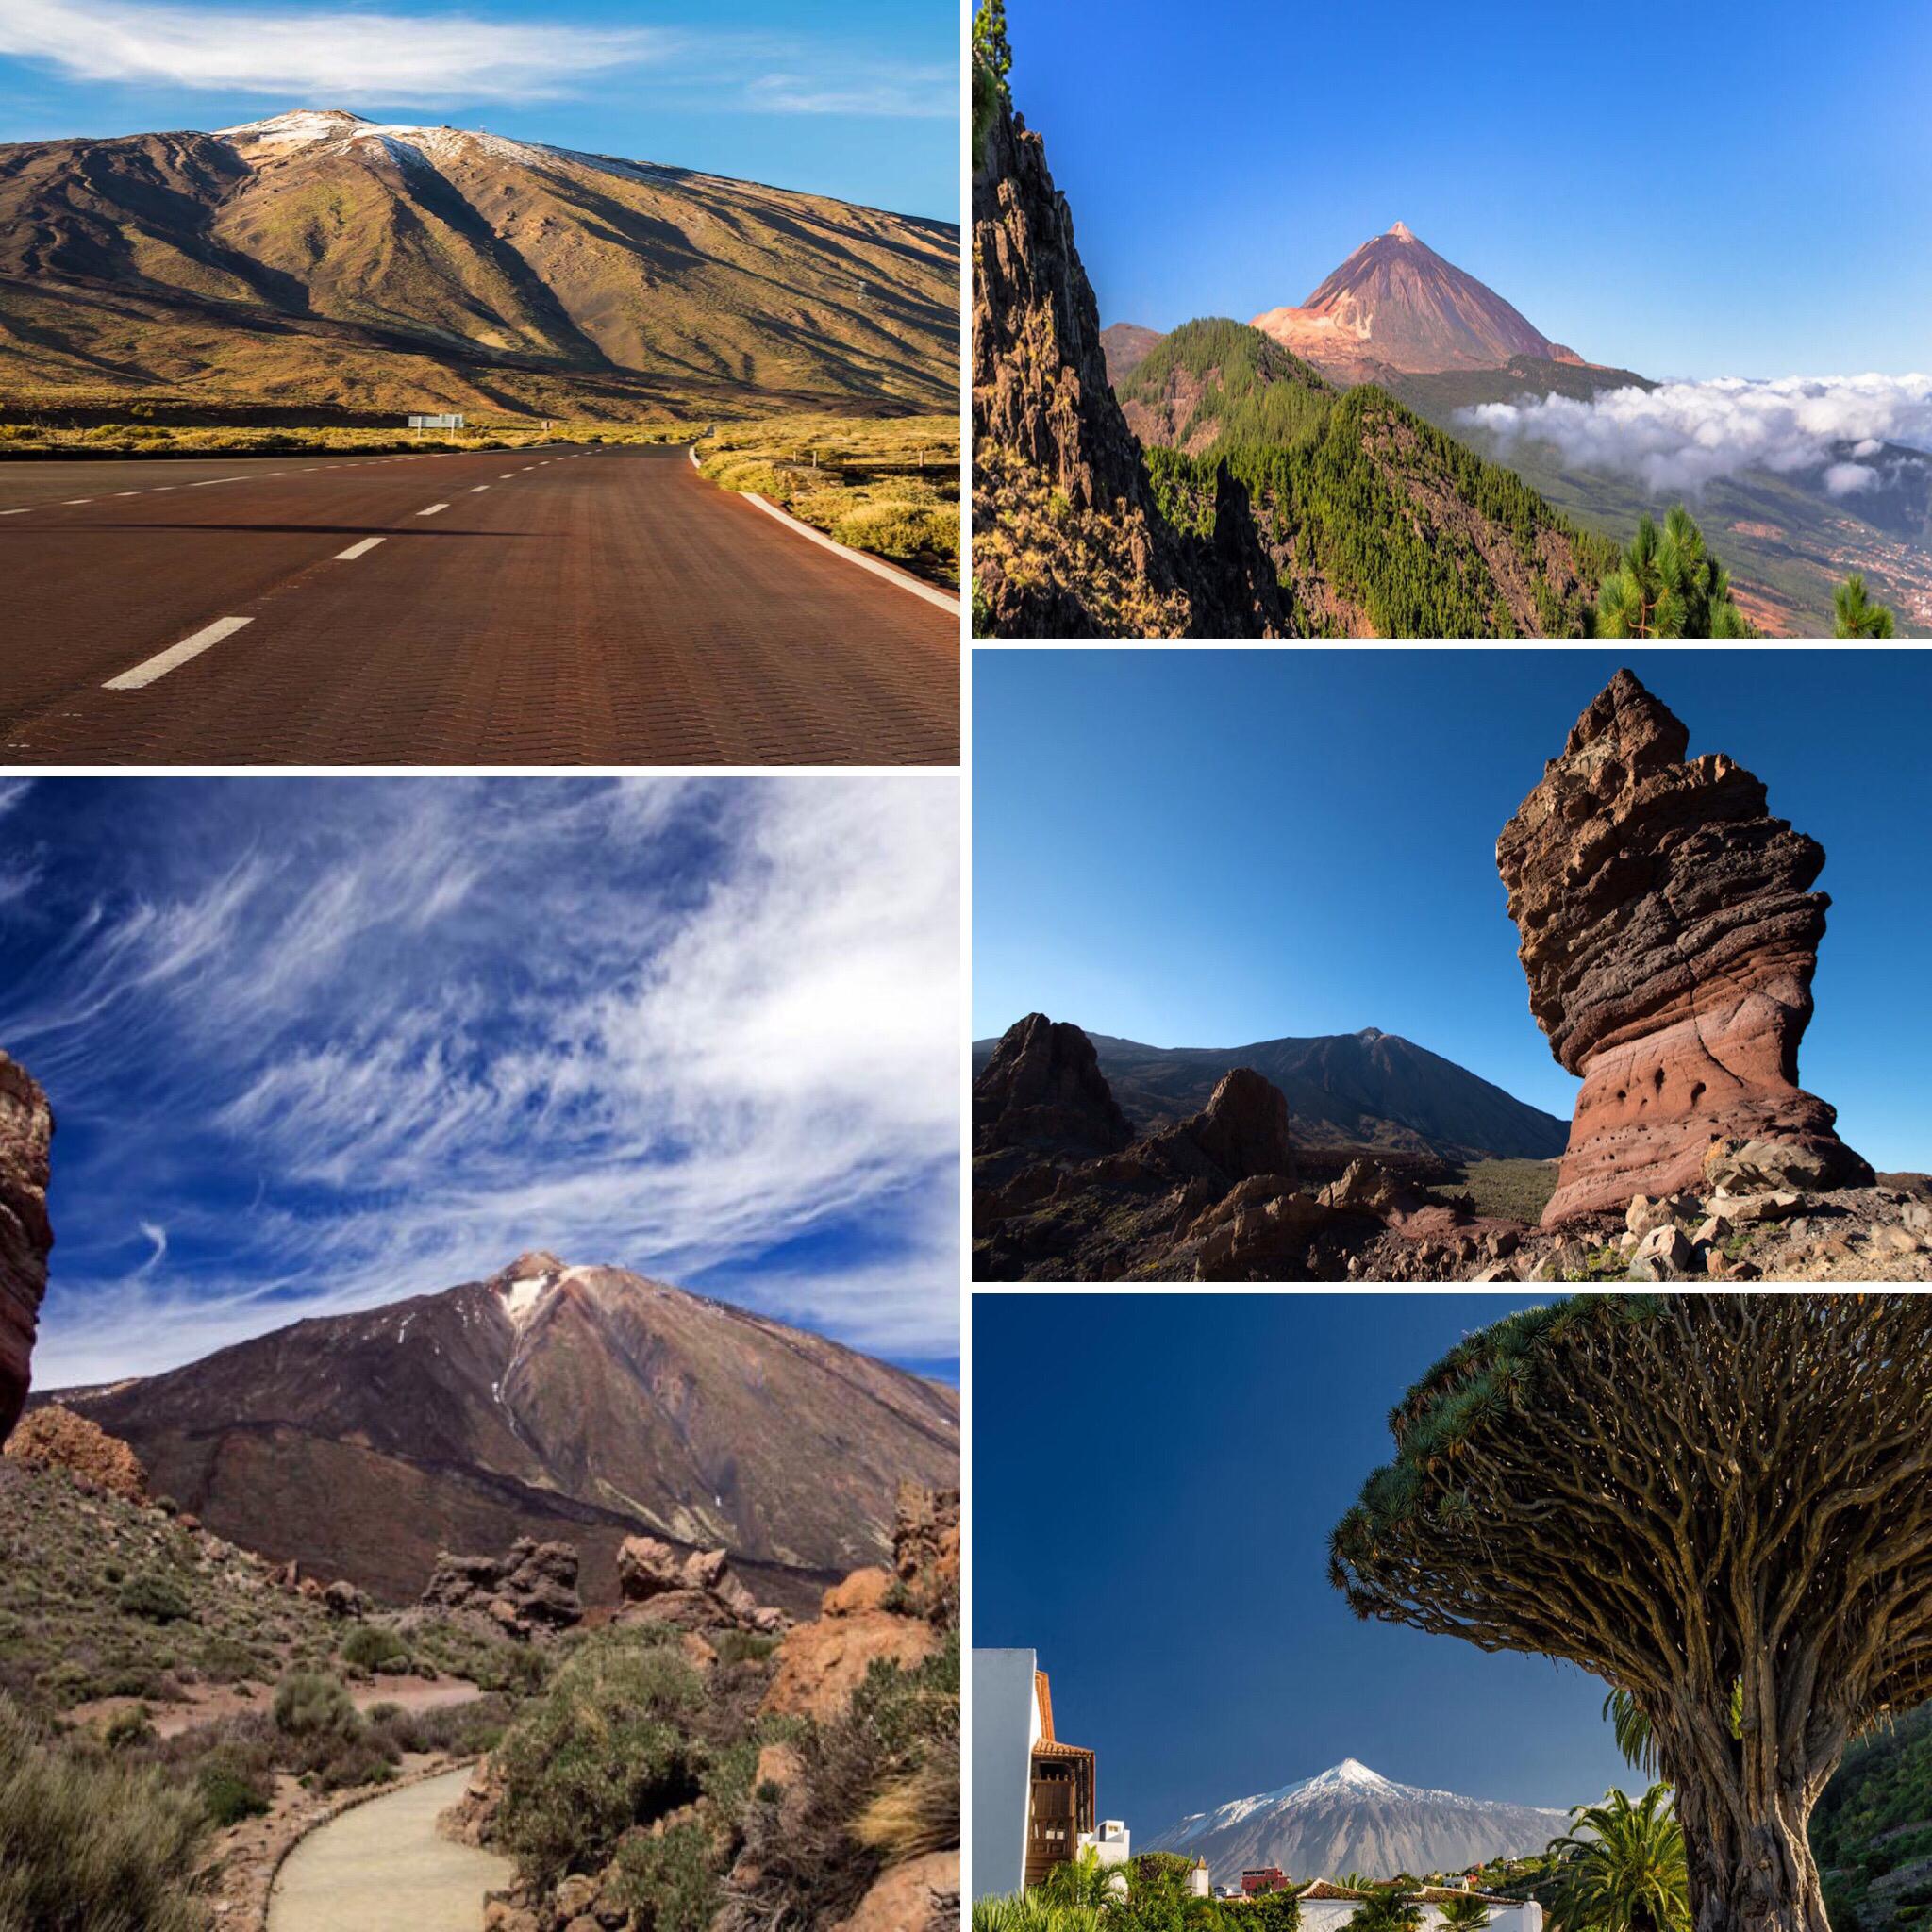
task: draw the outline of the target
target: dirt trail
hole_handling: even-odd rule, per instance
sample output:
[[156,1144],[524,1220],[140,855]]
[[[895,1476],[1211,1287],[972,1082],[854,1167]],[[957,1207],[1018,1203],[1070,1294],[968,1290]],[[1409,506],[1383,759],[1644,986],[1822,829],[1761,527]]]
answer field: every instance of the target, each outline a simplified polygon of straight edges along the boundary
[[305,1839],[284,1863],[270,1898],[268,1932],[479,1932],[486,1890],[507,1885],[512,1873],[509,1861],[491,1853],[446,1840],[435,1831],[436,1817],[460,1797],[472,1774],[459,1767],[345,1811]]
[[[167,1740],[225,1718],[271,1710],[274,1701],[274,1688],[254,1686],[243,1691],[227,1686],[196,1686],[184,1703],[146,1704],[157,1735]],[[468,1703],[484,1694],[477,1685],[462,1679],[446,1678],[427,1680],[411,1676],[378,1678],[373,1683],[348,1685],[349,1696],[358,1710],[366,1711],[378,1704],[392,1703],[412,1713]],[[68,1716],[75,1724],[97,1725],[147,1701],[131,1697],[112,1697],[75,1706]]]

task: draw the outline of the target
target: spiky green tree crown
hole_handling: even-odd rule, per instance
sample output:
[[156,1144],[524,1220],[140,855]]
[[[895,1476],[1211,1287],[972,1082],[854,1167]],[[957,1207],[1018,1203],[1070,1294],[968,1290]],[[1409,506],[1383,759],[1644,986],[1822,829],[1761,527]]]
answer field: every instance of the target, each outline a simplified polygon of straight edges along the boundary
[[1715,1753],[1734,1748],[1730,1705],[1740,1677],[1748,1689],[1743,1724],[1793,1725],[1791,1752],[1825,1753],[1874,1710],[1932,1695],[1932,1296],[1591,1295],[1513,1315],[1458,1344],[1408,1391],[1389,1416],[1397,1456],[1372,1474],[1331,1537],[1330,1575],[1357,1613],[1459,1636],[1487,1649],[1519,1649],[1566,1657],[1636,1695],[1653,1717],[1690,1710]]

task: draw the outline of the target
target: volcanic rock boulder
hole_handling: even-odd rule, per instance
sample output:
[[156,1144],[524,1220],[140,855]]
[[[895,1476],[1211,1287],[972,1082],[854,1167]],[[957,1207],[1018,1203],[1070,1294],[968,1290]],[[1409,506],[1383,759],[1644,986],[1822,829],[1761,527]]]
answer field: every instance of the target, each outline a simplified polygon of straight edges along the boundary
[[617,1622],[667,1624],[691,1633],[732,1629],[772,1635],[786,1629],[790,1621],[778,1608],[761,1606],[731,1571],[724,1549],[695,1550],[681,1557],[669,1545],[650,1536],[632,1536],[620,1546],[617,1562],[622,1606],[617,1614]]
[[[1096,304],[1074,244],[1072,216],[1047,168],[1042,142],[1002,103],[986,134],[974,172],[973,391],[976,598],[996,636],[1123,635],[1273,636],[1285,634],[1290,620],[1243,487],[1224,471],[1218,479],[1214,529],[1201,538],[1178,533],[1158,510],[1136,440],[1109,386]],[[1049,569],[1037,566],[1042,543],[1051,551]]]
[[1008,1028],[974,1083],[973,1096],[974,1152],[1024,1147],[1068,1154],[1097,1155],[1125,1148],[1133,1132],[1098,1066],[1096,1051],[1081,1028],[1034,1012]]
[[1809,891],[1825,859],[1820,845],[1767,812],[1764,785],[1723,753],[1686,759],[1688,729],[1625,669],[1583,712],[1558,757],[1501,834],[1496,852],[1535,1014],[1559,1063],[1583,1078],[1557,1186],[1541,1218],[1545,1225],[1695,1184],[1714,1141],[1779,1145],[1824,1186],[1869,1184],[1872,1170],[1836,1137],[1834,1108],[1796,1086],[1798,1042],[1812,1012],[1810,985],[1828,897]]
[[149,1499],[145,1471],[128,1444],[61,1406],[52,1403],[34,1408],[22,1419],[6,1444],[5,1455],[29,1467],[61,1467],[82,1483],[140,1504]]
[[47,1275],[47,1256],[53,1241],[46,1205],[53,1118],[44,1094],[33,1078],[6,1054],[0,1052],[0,1441],[6,1438],[20,1416],[29,1388],[29,1361]]
[[577,1589],[578,1555],[570,1543],[519,1539],[504,1557],[441,1553],[420,1602],[427,1607],[482,1616],[515,1637],[568,1628],[581,1621],[583,1610]]

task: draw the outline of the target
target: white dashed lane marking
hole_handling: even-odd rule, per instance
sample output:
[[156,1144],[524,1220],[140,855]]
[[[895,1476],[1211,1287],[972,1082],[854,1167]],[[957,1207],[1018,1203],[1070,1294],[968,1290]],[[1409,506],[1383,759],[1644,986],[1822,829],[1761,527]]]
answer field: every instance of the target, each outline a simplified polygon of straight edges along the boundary
[[447,503],[434,504],[416,513],[420,517],[432,515],[449,508]]
[[360,541],[342,552],[336,555],[335,560],[352,560],[365,555],[386,540],[380,537],[372,537]]
[[486,491],[491,486],[487,485],[475,486],[470,490],[469,493],[481,493]]
[[250,617],[225,617],[106,683],[103,688],[110,691],[132,690],[147,686],[251,623]]

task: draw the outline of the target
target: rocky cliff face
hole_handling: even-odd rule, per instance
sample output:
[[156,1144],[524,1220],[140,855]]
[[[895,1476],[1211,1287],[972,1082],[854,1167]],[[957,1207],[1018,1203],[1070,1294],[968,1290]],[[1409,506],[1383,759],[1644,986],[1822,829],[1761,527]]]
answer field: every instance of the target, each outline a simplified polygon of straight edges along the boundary
[[1099,1070],[1094,1047],[1080,1028],[1034,1012],[1019,1022],[1002,1037],[974,1087],[974,1129],[975,1152],[1031,1146],[1095,1155],[1123,1149],[1132,1138],[1132,1129]]
[[0,1441],[5,1439],[21,1414],[29,1386],[29,1361],[47,1274],[47,1257],[53,1240],[46,1204],[53,1118],[45,1095],[30,1075],[8,1056],[0,1052]]
[[1241,486],[1224,479],[1210,537],[1184,537],[1164,521],[1154,502],[1137,442],[1111,391],[1095,301],[1075,248],[1071,212],[1052,181],[1041,142],[1003,104],[988,130],[974,174],[973,399],[975,588],[984,625],[999,636],[1188,635],[1268,636],[1283,634],[1287,616]]
[[1764,785],[1723,753],[1686,759],[1688,729],[1627,671],[1622,671],[1579,719],[1563,750],[1503,831],[1496,852],[1536,1015],[1559,1063],[1583,1077],[1557,1188],[1542,1216],[1545,1226],[1587,1211],[1622,1208],[1635,1195],[1664,1196],[1697,1180],[1713,1141],[1767,1142],[1782,1150],[1790,1175],[1821,1187],[1869,1183],[1871,1169],[1836,1138],[1834,1108],[1796,1086],[1798,1043],[1812,1012],[1810,984],[1829,899],[1809,890],[1825,858],[1818,843],[1768,814]]

